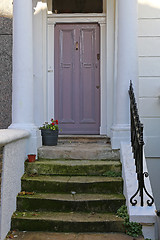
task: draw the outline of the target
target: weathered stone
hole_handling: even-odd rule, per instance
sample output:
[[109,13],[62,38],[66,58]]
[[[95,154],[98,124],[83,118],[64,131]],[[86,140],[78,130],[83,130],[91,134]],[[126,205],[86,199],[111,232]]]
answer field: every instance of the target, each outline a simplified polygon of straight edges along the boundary
[[64,144],[69,143],[69,144],[76,143],[101,143],[105,144],[110,143],[110,139],[105,135],[59,135],[58,142],[59,143],[66,143]]
[[125,200],[123,195],[117,194],[111,194],[113,195],[105,194],[63,194],[65,193],[59,194],[44,194],[40,193],[38,194],[30,195],[18,196],[17,201],[17,210],[20,211],[50,211],[57,212],[55,211],[64,212],[95,212],[99,213],[108,212],[117,212],[117,211],[121,206],[125,204]]
[[[47,240],[45,239],[56,240],[133,240],[133,237],[131,237],[122,233],[76,233],[78,234],[72,233],[60,233],[42,232],[20,232],[15,231],[11,234],[16,237],[17,240],[39,240]],[[142,237],[137,237],[139,238],[135,238],[135,240],[144,240],[144,238]]]
[[40,160],[42,161],[37,161],[32,163],[26,162],[25,165],[26,174],[50,175],[59,175],[74,176],[78,175],[83,176],[104,176],[102,175],[109,176],[106,174],[110,174],[110,172],[117,173],[121,172],[121,163],[117,161],[105,161],[97,160],[99,161],[85,160],[61,160],[57,161],[52,160],[44,161]]
[[64,232],[79,232],[77,233],[84,232],[124,232],[123,221],[123,220],[119,218],[112,214],[85,213],[62,213],[58,212],[56,213],[50,212],[44,213],[46,212],[28,212],[24,213],[20,212],[15,212],[17,213],[13,215],[12,222],[12,229],[18,229],[21,231],[41,231]]
[[29,177],[25,175],[24,175],[22,179],[22,189],[24,189],[29,192],[36,191],[34,192],[57,193],[63,192],[66,193],[71,193],[71,191],[75,191],[78,193],[122,193],[122,187],[123,183],[122,178],[118,177],[117,178],[113,177],[109,177],[83,176],[43,176]]
[[98,160],[119,160],[119,151],[115,150],[112,150],[110,144],[94,143],[87,144],[83,143],[74,143],[70,142],[72,143],[60,143],[56,146],[45,146],[41,147],[38,151],[40,160],[41,159],[77,159]]
[[[105,142],[101,142],[101,137],[95,138],[88,140],[83,136],[74,138],[74,142],[63,141],[55,147],[46,147],[39,149],[39,153],[40,159],[33,163],[25,162],[25,168],[26,172],[22,179],[22,188],[23,192],[17,197],[17,209],[22,212],[17,212],[13,215],[12,222],[12,229],[35,231],[73,232],[119,232],[124,231],[123,226],[123,220],[117,218],[114,214],[121,205],[125,204],[125,200],[122,194],[122,178],[120,177],[121,171],[121,164],[119,160],[119,152],[115,152],[111,150],[111,146]],[[35,192],[31,195],[29,192]]]

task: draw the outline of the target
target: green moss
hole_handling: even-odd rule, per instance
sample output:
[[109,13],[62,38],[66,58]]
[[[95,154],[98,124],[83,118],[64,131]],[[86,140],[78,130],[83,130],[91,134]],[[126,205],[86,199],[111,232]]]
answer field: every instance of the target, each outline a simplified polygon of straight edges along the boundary
[[120,206],[122,207],[118,209],[117,214],[120,217],[124,219],[124,225],[126,232],[127,235],[134,237],[142,236],[142,226],[138,223],[134,222],[130,222],[129,220],[129,216],[127,211],[127,207],[124,205],[122,206]]
[[71,194],[34,194],[36,195],[26,196],[28,195],[22,196],[18,196],[17,201],[17,209],[20,211],[48,211],[73,212],[73,211],[80,212],[102,212],[100,213],[107,212],[115,212],[115,214],[117,210],[125,201],[123,195],[119,194],[111,194],[113,195],[104,194],[98,195],[98,199],[96,193],[95,195],[85,194],[76,194],[74,198]]
[[[57,213],[49,212],[34,212],[26,213],[24,211],[23,215],[17,212],[16,213],[17,215],[12,217],[12,229],[18,229],[21,231],[41,231],[64,232],[78,232],[76,233],[83,232],[124,232],[123,221],[112,214],[93,214],[95,215],[84,213],[81,214],[77,213],[63,213],[55,212]],[[108,219],[108,221],[105,220]]]
[[122,173],[121,175],[121,172],[110,171],[106,171],[108,172],[103,173],[103,176],[110,177],[121,177]]
[[36,162],[31,164],[26,162],[25,165],[26,173],[28,174],[49,175],[58,175],[75,176],[79,175],[80,176],[112,176],[112,175],[116,176],[116,173],[119,177],[121,170],[121,165],[119,162],[107,161],[56,161],[38,161]]

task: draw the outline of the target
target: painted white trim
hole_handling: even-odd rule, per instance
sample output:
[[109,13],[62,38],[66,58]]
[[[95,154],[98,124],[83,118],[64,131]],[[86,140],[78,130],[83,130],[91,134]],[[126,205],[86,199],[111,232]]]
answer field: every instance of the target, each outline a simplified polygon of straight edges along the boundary
[[106,84],[106,50],[105,52],[106,46],[106,14],[98,14],[92,13],[94,14],[54,14],[48,15],[48,120],[52,117],[54,117],[54,63],[54,27],[56,23],[98,23],[100,26],[100,57],[101,55],[100,62],[100,75],[101,97],[101,113],[100,120],[101,118],[100,131],[100,135],[105,134],[107,133],[106,124],[107,119],[106,118],[106,101],[107,97]]
[[48,14],[48,24],[65,23],[97,23],[106,23],[106,14],[104,13],[90,13],[82,14],[77,13],[73,14]]
[[105,135],[107,132],[106,126],[107,118],[106,113],[107,115],[106,108],[106,100],[107,98],[106,93],[107,95],[106,87],[107,83],[106,82],[106,64],[107,66],[106,57],[106,24],[102,23],[100,25],[100,57],[101,55],[100,62],[100,84],[101,88],[100,97],[101,101],[100,102],[100,106],[101,120],[100,133],[101,135]]
[[114,70],[115,66],[114,61],[115,41],[115,1],[113,0],[106,0],[107,7],[107,11],[106,33],[106,79],[107,84],[106,89],[107,89],[106,108],[106,122],[107,136],[111,137],[111,127],[113,124],[113,112],[115,108],[114,101]]

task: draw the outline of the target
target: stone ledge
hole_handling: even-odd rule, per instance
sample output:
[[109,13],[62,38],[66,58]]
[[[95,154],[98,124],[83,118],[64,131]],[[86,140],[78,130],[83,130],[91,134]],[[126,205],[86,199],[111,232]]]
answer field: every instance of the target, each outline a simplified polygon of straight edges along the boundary
[[1,130],[0,131],[0,146],[3,146],[11,142],[17,141],[17,140],[29,137],[30,135],[30,133],[29,132],[25,130],[13,129],[3,129]]

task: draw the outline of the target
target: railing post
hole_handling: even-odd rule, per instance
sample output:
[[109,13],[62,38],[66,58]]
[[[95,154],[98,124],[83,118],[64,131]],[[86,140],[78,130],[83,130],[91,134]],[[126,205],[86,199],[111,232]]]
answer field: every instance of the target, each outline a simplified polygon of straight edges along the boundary
[[147,177],[149,176],[147,172],[144,173],[143,170],[143,147],[144,143],[143,138],[143,125],[140,121],[137,105],[134,93],[133,88],[132,82],[130,82],[129,92],[130,100],[130,109],[131,129],[131,143],[134,157],[135,161],[136,169],[138,184],[138,188],[136,192],[130,199],[130,203],[134,206],[137,204],[137,200],[134,199],[137,195],[139,191],[140,197],[140,205],[143,206],[144,206],[144,190],[146,194],[152,200],[147,200],[147,204],[150,206],[154,203],[154,199],[153,198],[147,191],[145,187],[144,178],[144,176]]

